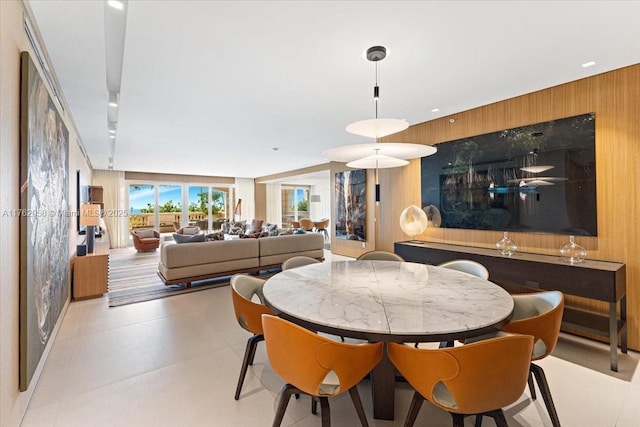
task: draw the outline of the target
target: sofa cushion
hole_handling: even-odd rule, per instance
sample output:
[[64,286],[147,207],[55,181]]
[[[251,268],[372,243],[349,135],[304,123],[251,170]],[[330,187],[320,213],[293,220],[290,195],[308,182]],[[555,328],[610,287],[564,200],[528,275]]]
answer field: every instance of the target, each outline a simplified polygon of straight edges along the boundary
[[185,235],[194,235],[199,233],[199,227],[195,226],[186,226],[188,227],[184,227],[183,230],[182,234]]
[[186,235],[182,234],[174,233],[173,236],[174,240],[178,243],[204,242],[205,240],[205,235],[203,234]]
[[142,239],[147,238],[154,238],[155,234],[153,229],[138,229],[134,230],[138,237]]
[[259,248],[258,239],[237,239],[233,240],[213,241],[183,245],[167,245],[162,247],[161,254],[161,264],[170,269],[173,268],[191,266],[202,264],[212,264],[228,262],[236,260],[255,258],[257,266],[257,260],[259,256]]
[[266,237],[258,239],[260,246],[260,266],[267,266],[280,264],[293,256],[301,255],[319,259],[324,258],[324,237],[318,233],[308,233],[300,235],[285,235]]

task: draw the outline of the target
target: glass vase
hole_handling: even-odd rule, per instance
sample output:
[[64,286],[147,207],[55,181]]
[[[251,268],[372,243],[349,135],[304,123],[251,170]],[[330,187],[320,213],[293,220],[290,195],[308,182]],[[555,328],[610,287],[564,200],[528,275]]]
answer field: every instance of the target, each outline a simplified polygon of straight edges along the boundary
[[509,238],[508,232],[505,231],[501,240],[496,243],[496,247],[499,252],[503,255],[508,256],[512,256],[517,250],[517,246],[512,239]]
[[575,236],[571,235],[569,238],[569,242],[561,247],[559,251],[562,258],[566,261],[572,264],[576,263],[583,262],[587,255],[587,251],[581,246],[575,243]]

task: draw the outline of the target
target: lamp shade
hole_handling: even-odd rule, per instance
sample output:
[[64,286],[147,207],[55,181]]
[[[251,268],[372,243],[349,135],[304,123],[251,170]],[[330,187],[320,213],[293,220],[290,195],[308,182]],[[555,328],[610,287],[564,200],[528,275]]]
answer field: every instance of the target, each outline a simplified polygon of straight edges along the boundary
[[346,127],[346,131],[353,134],[373,138],[381,138],[407,129],[409,125],[407,121],[403,119],[381,118],[376,118],[374,119],[368,119],[352,123]]
[[420,208],[414,205],[411,205],[403,210],[398,221],[403,232],[411,237],[413,237],[422,233],[428,228],[428,221],[426,213]]
[[399,167],[408,165],[409,161],[388,156],[380,154],[373,154],[360,159],[349,162],[347,166],[351,168],[366,169],[379,169]]
[[100,224],[101,212],[101,206],[97,204],[84,204],[81,206],[80,219],[80,225],[87,226],[97,226]]
[[317,203],[321,202],[321,198],[320,195],[316,194],[317,195],[311,195],[310,198],[310,202],[314,203],[317,202]]

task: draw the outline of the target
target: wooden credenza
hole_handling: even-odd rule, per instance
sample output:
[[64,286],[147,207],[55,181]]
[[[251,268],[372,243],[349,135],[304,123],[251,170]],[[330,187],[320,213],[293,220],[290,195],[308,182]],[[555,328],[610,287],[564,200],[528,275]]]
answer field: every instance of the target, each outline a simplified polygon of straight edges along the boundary
[[85,256],[78,256],[74,259],[72,295],[75,300],[90,298],[99,297],[108,291],[109,257],[109,245],[105,242],[96,242],[93,253]]
[[568,263],[557,256],[518,252],[510,257],[501,255],[496,249],[481,248],[430,242],[396,242],[393,251],[408,261],[435,265],[455,259],[469,259],[481,263],[489,270],[490,280],[504,287],[509,291],[519,290],[557,290],[566,294],[605,302],[609,304],[608,316],[565,306],[562,325],[608,338],[610,343],[610,361],[612,371],[618,371],[618,342],[623,353],[627,353],[626,300],[626,267],[624,263],[590,260],[575,264]]

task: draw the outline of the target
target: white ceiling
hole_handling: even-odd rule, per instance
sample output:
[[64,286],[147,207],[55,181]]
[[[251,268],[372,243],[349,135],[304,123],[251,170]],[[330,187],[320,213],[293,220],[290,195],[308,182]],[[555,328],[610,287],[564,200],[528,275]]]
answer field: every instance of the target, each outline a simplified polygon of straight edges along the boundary
[[[448,1],[320,1],[130,1],[126,5],[126,22],[114,170],[223,176],[257,177],[325,163],[322,152],[335,146],[373,141],[346,133],[345,126],[354,121],[375,117],[372,96],[374,65],[362,56],[367,47],[384,44],[390,53],[380,64],[381,117],[403,118],[414,124],[640,62],[640,2],[636,1]],[[107,169],[110,150],[107,128],[107,63],[114,64],[113,53],[107,61],[105,40],[114,30],[105,30],[105,17],[114,11],[102,1],[30,1],[30,6],[76,126],[94,168]],[[597,61],[594,67],[582,68],[581,63]]]

